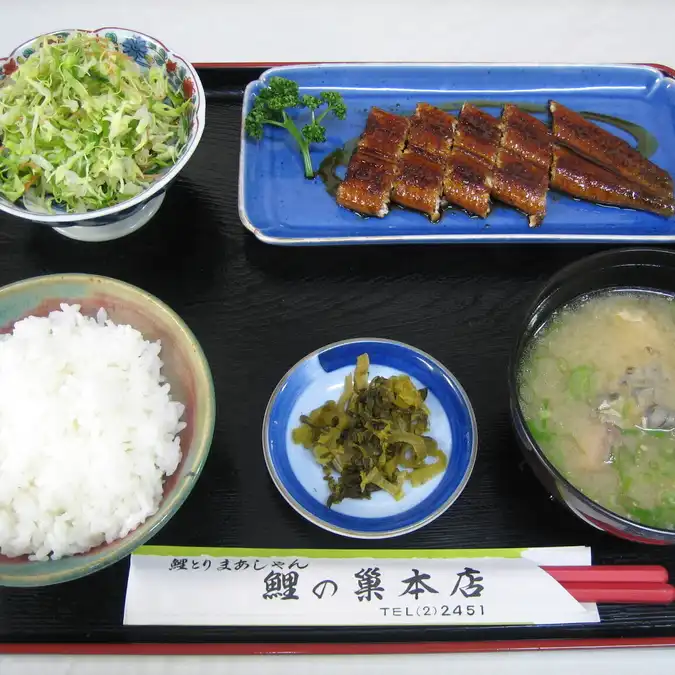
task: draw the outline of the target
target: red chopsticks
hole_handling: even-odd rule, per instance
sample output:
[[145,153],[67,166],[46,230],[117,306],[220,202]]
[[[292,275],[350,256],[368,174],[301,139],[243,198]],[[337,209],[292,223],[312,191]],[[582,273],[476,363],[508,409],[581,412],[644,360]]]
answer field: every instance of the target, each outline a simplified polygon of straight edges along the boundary
[[573,583],[591,583],[595,582],[606,583],[626,583],[630,584],[653,583],[668,583],[668,572],[664,567],[655,565],[651,566],[591,566],[547,567],[542,568],[562,584]]
[[542,568],[554,578],[579,602],[631,604],[666,604],[675,601],[675,587],[668,584],[668,572],[663,566],[579,566],[575,567],[546,567]]

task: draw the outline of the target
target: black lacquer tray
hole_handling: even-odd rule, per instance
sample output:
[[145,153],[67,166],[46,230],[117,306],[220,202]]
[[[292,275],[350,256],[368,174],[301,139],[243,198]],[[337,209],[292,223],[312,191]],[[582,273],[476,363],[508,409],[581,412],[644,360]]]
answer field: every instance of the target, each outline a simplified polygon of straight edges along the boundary
[[[361,336],[391,338],[415,345],[443,362],[460,380],[474,404],[479,430],[479,456],[468,487],[449,511],[424,529],[393,541],[368,542],[368,548],[468,548],[591,545],[595,563],[662,564],[675,579],[675,548],[648,546],[619,540],[592,529],[552,501],[522,461],[509,420],[507,362],[526,308],[542,283],[562,266],[601,249],[597,246],[426,246],[279,248],[260,243],[241,224],[236,210],[241,102],[244,86],[262,72],[259,68],[219,67],[200,70],[208,99],[207,124],[201,145],[166,197],[159,214],[136,234],[103,245],[71,241],[46,227],[32,226],[0,214],[0,285],[45,273],[80,272],[107,275],[138,285],[161,298],[183,317],[201,342],[214,374],[217,402],[216,430],[208,463],[192,495],[152,544],[289,548],[360,548],[364,543],[335,536],[306,522],[284,502],[267,474],[260,443],[262,416],[271,392],[286,370],[310,351],[340,339]],[[125,627],[121,624],[129,559],[79,581],[41,589],[0,589],[0,651],[156,651],[160,652],[333,651],[428,651],[622,644],[675,644],[675,606],[601,606],[602,623],[587,626],[388,628]]]

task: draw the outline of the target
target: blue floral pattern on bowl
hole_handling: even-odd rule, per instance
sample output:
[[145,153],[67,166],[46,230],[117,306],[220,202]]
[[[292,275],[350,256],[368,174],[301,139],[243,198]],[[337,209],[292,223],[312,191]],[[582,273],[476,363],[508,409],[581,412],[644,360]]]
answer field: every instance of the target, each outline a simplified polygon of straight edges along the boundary
[[[81,214],[70,214],[56,207],[53,214],[35,213],[28,210],[19,202],[13,203],[0,196],[0,210],[24,219],[59,227],[76,224],[96,226],[109,224],[127,217],[153,197],[167,188],[194,152],[203,132],[205,121],[205,96],[198,76],[193,66],[186,60],[170,50],[158,40],[139,32],[121,28],[106,27],[95,30],[72,29],[45,34],[50,37],[63,39],[73,32],[85,32],[107,38],[123,53],[129,56],[142,68],[147,70],[152,66],[164,67],[170,87],[191,101],[192,105],[186,122],[189,126],[189,135],[187,144],[176,164],[166,170],[160,179],[156,180],[152,186],[137,196],[110,207]],[[7,58],[0,58],[0,87],[6,78],[11,77],[18,67],[35,52],[36,42],[45,36],[39,36],[17,46]]]
[[139,36],[135,36],[130,38],[125,39],[122,44],[122,51],[133,59],[142,66],[147,66],[148,64],[147,58],[148,48],[146,41]]

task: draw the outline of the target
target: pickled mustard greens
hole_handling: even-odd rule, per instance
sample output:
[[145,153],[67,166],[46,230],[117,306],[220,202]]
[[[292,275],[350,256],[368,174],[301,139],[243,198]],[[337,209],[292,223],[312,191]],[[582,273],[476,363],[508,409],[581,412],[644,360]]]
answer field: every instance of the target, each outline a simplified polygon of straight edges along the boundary
[[645,525],[666,529],[675,529],[675,303],[672,298],[650,292],[615,292],[596,294],[559,310],[538,334],[521,365],[519,386],[520,404],[531,434],[543,452],[570,482],[594,501],[616,513]]
[[24,198],[24,204],[32,210],[50,212],[55,204],[70,212],[82,212],[110,206],[134,196],[152,184],[162,170],[176,162],[187,142],[189,125],[188,116],[191,103],[172,89],[162,68],[153,65],[146,73],[128,56],[120,52],[110,39],[83,33],[72,33],[67,38],[44,37],[35,50],[0,87],[0,193],[12,202]]
[[421,485],[443,471],[447,465],[447,457],[433,438],[425,435],[429,428],[429,411],[425,403],[427,389],[418,390],[408,376],[400,375],[387,378],[375,377],[368,383],[369,359],[367,353],[358,357],[355,372],[346,377],[343,391],[338,401],[329,401],[309,414],[300,416],[301,425],[292,432],[293,441],[312,451],[317,462],[322,465],[325,479],[331,489],[327,506],[341,502],[344,498],[365,499],[377,490],[385,490],[397,501],[404,496],[404,484],[407,480],[413,487]]

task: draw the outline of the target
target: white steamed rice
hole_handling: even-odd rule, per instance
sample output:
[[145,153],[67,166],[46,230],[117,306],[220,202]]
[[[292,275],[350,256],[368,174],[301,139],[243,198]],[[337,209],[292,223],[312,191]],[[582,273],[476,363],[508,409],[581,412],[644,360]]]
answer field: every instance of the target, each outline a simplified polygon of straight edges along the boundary
[[56,559],[123,537],[157,511],[163,492],[163,478],[176,470],[181,454],[178,434],[185,425],[180,421],[185,406],[171,399],[168,385],[161,374],[160,343],[145,341],[141,333],[127,325],[115,325],[101,309],[95,319],[82,316],[79,305],[64,305],[47,318],[29,317],[16,323],[12,334],[0,337],[0,553],[11,557],[28,554],[33,560]]

